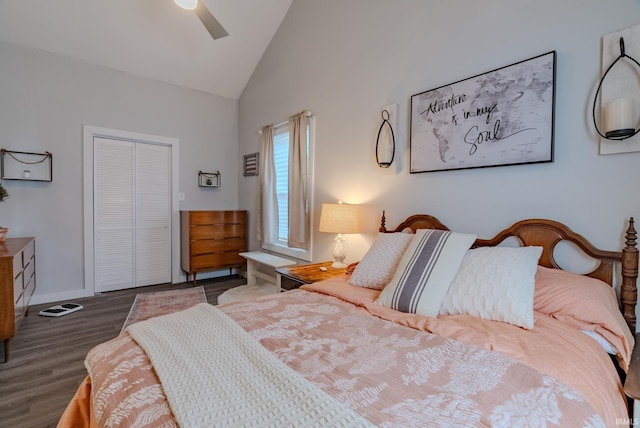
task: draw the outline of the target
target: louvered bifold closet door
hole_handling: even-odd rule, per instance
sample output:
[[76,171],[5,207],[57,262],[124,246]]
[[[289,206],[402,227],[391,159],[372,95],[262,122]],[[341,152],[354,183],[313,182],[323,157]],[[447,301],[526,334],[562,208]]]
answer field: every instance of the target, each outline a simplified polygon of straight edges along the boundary
[[170,230],[171,214],[170,195],[171,157],[170,148],[166,146],[146,144],[136,144],[136,188],[135,206],[136,256],[135,260],[136,286],[140,286],[171,282],[171,239]]
[[165,146],[95,137],[94,142],[94,264],[96,292],[101,292],[171,282],[171,147]]
[[135,146],[130,142],[98,138],[94,138],[94,253],[95,291],[100,292],[134,287],[134,154]]

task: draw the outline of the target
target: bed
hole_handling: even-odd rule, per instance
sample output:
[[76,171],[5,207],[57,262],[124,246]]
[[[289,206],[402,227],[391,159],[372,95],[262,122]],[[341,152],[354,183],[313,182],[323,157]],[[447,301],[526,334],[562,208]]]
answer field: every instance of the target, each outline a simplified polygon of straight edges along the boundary
[[[91,350],[85,361],[89,374],[62,416],[58,426],[379,426],[390,427],[413,426],[626,426],[631,421],[623,384],[634,344],[638,252],[632,218],[626,233],[622,251],[602,251],[560,222],[536,219],[517,222],[489,240],[451,231],[432,215],[414,215],[389,230],[383,213],[379,235],[363,259],[343,276],[252,301],[215,306],[200,304],[188,310],[133,324],[122,335]],[[598,262],[595,269],[584,276],[560,270],[553,251],[564,240]],[[620,300],[611,284],[620,282]],[[521,246],[503,245],[516,239]]]

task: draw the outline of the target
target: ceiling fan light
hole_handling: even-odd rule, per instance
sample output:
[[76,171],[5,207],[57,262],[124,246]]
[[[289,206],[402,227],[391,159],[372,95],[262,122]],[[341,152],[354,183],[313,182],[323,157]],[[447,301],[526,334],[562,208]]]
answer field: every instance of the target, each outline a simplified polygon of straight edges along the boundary
[[199,0],[174,0],[177,5],[183,8],[188,10],[192,10],[196,8],[197,6],[197,1]]

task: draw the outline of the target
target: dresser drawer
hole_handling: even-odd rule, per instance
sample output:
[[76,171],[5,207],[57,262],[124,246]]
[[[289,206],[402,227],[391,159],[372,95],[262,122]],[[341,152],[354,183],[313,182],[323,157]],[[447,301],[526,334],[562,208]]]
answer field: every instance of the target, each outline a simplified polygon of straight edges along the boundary
[[191,252],[193,256],[198,255],[231,251],[241,252],[246,250],[245,246],[246,242],[245,238],[230,238],[226,239],[204,239],[191,242]]
[[203,269],[210,269],[214,267],[224,267],[241,265],[246,260],[236,252],[230,252],[228,253],[216,253],[194,256],[191,259],[191,267],[192,271],[195,271]]
[[25,285],[34,274],[35,270],[35,260],[31,259],[29,263],[26,266],[24,270],[24,283]]
[[296,289],[305,284],[305,283],[300,280],[296,280],[292,278],[285,276],[281,275],[281,288],[285,290],[289,290]]
[[232,238],[232,237],[245,239],[246,233],[246,226],[238,224],[225,224],[221,225],[203,225],[191,226],[190,231],[190,239],[192,240]]
[[14,279],[17,274],[23,270],[23,251],[21,251],[16,254],[15,255],[13,259],[13,271]]
[[13,297],[14,303],[18,302],[19,298],[20,299],[23,292],[23,274],[21,271],[15,279],[14,278],[13,291]]
[[232,211],[194,211],[189,213],[191,225],[215,225],[232,223],[243,224],[246,222],[246,212]]
[[32,296],[34,293],[36,285],[36,280],[35,275],[30,276],[32,277],[25,277],[25,287],[23,295],[23,303],[25,308],[29,306],[30,300]]
[[23,253],[23,266],[26,266],[33,258],[35,254],[35,241],[32,241],[24,248]]

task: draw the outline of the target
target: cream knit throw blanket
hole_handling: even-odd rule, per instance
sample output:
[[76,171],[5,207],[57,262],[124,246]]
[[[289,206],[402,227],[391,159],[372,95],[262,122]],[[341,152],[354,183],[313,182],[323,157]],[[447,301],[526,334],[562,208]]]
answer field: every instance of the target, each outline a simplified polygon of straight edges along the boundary
[[242,426],[271,427],[333,427],[372,426],[368,421],[304,378],[263,347],[243,329],[220,310],[206,303],[201,303],[187,310],[135,323],[126,330],[147,353],[162,384],[175,417],[181,427],[238,427]]

